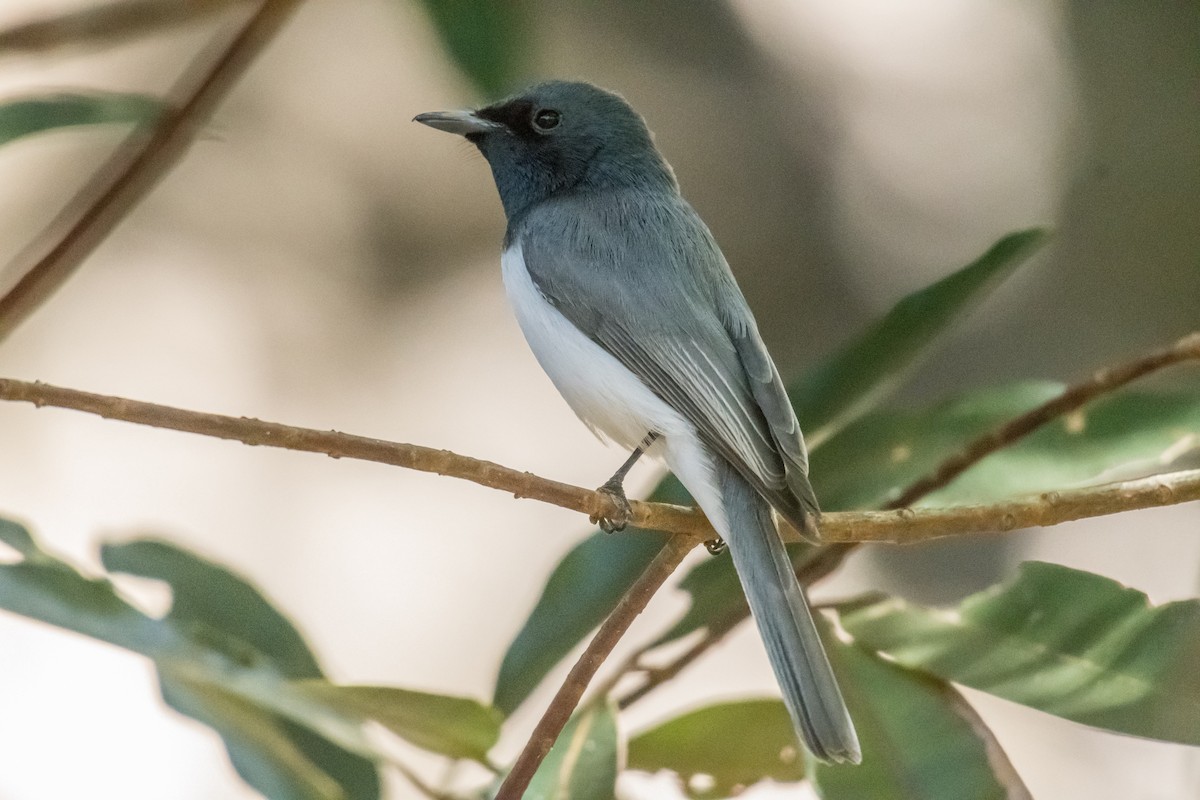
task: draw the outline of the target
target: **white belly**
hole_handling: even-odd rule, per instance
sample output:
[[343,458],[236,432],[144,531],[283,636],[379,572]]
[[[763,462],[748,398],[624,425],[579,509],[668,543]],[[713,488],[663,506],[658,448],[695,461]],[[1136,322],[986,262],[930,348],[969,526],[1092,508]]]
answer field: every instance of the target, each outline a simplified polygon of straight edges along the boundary
[[595,433],[632,451],[651,430],[662,436],[662,453],[668,464],[701,505],[719,531],[724,532],[724,515],[713,482],[711,457],[699,441],[693,425],[653,393],[641,380],[609,353],[590,340],[545,299],[528,274],[519,243],[502,253],[502,275],[508,298],[525,337],[538,362],[575,413]]
[[668,435],[691,430],[691,425],[647,388],[630,370],[584,335],[543,297],[528,275],[519,243],[502,254],[502,274],[507,294],[523,333],[538,362],[575,413],[596,433],[628,448],[634,448],[652,430]]

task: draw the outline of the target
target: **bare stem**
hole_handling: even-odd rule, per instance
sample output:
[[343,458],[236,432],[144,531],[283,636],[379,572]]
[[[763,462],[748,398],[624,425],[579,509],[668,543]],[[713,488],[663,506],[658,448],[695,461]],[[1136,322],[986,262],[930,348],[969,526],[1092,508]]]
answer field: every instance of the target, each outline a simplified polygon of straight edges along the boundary
[[300,0],[265,0],[228,44],[217,53],[207,50],[190,66],[169,96],[167,107],[148,134],[136,129],[49,225],[4,271],[23,275],[0,301],[0,342],[4,339],[57,290],[125,217],[182,158],[200,128],[256,56],[288,19]]
[[572,714],[591,679],[633,621],[696,543],[683,537],[672,537],[626,593],[598,631],[568,675],[535,728],[517,760],[496,795],[496,800],[517,800],[521,798],[537,770]]

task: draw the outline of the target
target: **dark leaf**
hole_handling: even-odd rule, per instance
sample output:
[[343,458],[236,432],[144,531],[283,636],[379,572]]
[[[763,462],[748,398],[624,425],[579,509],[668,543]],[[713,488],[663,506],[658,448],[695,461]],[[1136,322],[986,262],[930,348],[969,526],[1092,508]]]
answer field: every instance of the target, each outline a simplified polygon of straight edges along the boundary
[[1002,387],[979,390],[915,411],[876,410],[862,417],[833,438],[812,457],[813,482],[824,507],[830,511],[867,509],[880,507],[910,484],[934,470],[942,461],[962,449],[968,442],[1062,392],[1062,385],[1048,382],[1025,382]]

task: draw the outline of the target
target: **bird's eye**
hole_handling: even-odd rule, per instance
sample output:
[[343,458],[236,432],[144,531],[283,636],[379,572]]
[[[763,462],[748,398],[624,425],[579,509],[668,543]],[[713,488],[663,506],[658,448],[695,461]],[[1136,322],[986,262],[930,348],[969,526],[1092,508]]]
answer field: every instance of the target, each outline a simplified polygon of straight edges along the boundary
[[562,117],[558,111],[551,109],[539,109],[533,116],[533,126],[540,131],[548,131],[558,126]]

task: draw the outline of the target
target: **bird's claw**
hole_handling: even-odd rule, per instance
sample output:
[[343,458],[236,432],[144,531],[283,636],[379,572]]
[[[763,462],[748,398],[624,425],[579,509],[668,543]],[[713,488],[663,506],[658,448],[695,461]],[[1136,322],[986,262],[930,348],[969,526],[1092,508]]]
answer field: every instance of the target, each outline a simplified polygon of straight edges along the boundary
[[590,517],[591,522],[598,524],[602,531],[609,533],[619,532],[626,528],[632,517],[632,508],[626,496],[622,485],[618,482],[609,481],[596,489],[597,493],[604,496],[608,502],[604,504],[608,508],[602,508]]
[[715,556],[719,555],[727,549],[727,543],[719,536],[713,539],[705,541],[704,545],[710,555]]

